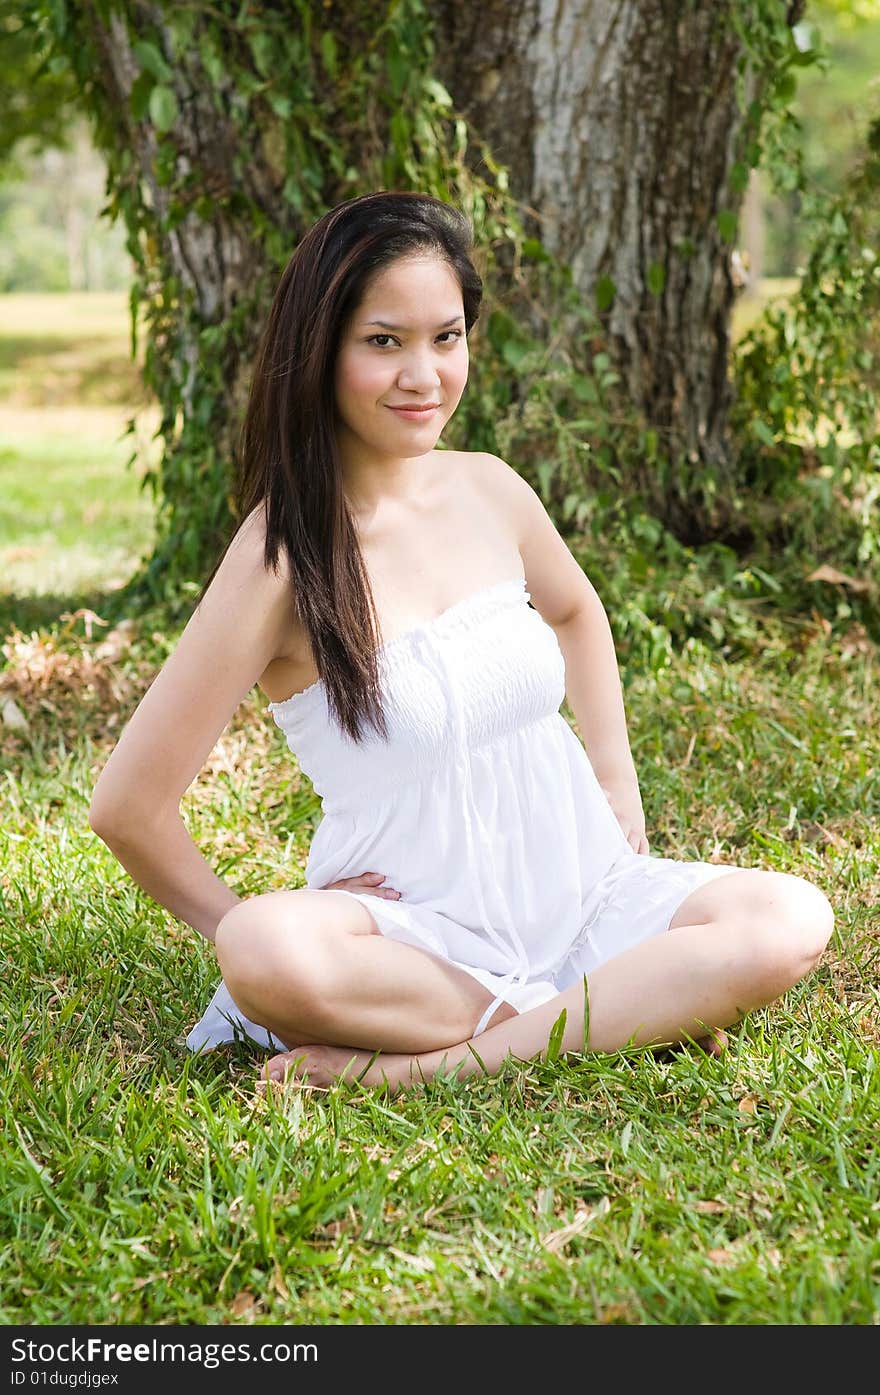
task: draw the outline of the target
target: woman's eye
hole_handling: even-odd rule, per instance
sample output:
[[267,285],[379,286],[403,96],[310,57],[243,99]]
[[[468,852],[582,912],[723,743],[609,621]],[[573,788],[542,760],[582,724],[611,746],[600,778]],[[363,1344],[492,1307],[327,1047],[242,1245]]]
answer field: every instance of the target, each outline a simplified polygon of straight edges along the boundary
[[[378,341],[389,341],[393,340],[393,336],[380,333],[369,337],[367,343],[374,343],[380,348],[387,347],[386,343],[379,343]],[[448,336],[453,336],[452,342],[462,337],[462,330],[450,330],[442,333],[438,338],[450,343]]]

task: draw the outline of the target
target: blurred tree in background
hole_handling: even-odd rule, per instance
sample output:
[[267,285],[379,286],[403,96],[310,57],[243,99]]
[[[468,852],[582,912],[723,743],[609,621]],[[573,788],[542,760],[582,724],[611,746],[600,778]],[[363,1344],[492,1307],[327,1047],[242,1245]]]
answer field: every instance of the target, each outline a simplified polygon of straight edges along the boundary
[[27,169],[21,158],[26,148],[28,154],[49,148],[67,149],[68,145],[68,125],[81,109],[79,88],[69,65],[58,56],[50,54],[51,38],[46,17],[33,12],[26,16],[13,3],[0,12],[0,162],[0,180],[6,181]]
[[[802,150],[807,187],[834,195],[841,193],[847,176],[852,173],[864,148],[871,105],[880,106],[880,3],[876,0],[808,0],[801,30],[802,39],[824,55],[820,63],[804,70],[791,106],[803,129]],[[792,277],[798,274],[809,251],[799,192],[791,190],[766,196],[762,215],[766,223],[764,273],[768,277]]]
[[[48,34],[31,31],[12,7],[0,19],[0,292],[72,289],[117,290],[129,287],[135,268],[125,252],[124,229],[101,218],[107,163],[93,142],[69,68],[47,55]],[[821,66],[803,71],[791,108],[802,124],[805,171],[810,185],[836,194],[864,144],[867,105],[880,82],[880,0],[809,0],[799,27],[800,38],[826,54]],[[769,194],[758,171],[760,187],[755,194],[756,208],[745,210],[761,222],[753,237],[761,242],[760,265],[749,270],[773,278],[794,278],[807,250],[798,194]],[[87,245],[71,259],[70,248],[80,246],[68,233],[68,218],[87,228]],[[740,245],[751,251],[746,229],[740,229]]]
[[63,148],[50,143],[26,156],[20,146],[16,148],[15,175],[0,181],[0,293],[20,291],[129,291],[135,268],[126,248],[124,227],[100,217],[106,201],[106,164],[94,147],[86,120],[81,114],[71,115],[66,122]]
[[105,204],[107,163],[94,144],[77,82],[68,62],[53,51],[47,18],[33,11],[26,15],[14,4],[0,13],[0,291],[128,290],[135,266],[125,251],[125,229],[101,217]]

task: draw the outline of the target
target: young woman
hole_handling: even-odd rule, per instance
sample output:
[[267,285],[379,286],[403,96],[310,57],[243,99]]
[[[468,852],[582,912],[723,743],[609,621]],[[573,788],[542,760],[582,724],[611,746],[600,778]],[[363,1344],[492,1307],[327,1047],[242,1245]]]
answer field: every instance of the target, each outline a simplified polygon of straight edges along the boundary
[[[272,1050],[262,1081],[295,1072],[320,1085],[344,1073],[403,1086],[456,1066],[462,1075],[541,1055],[564,1008],[562,1052],[697,1040],[716,1050],[725,1026],[783,994],[815,965],[833,931],[833,909],[822,891],[797,875],[650,855],[610,626],[600,599],[527,482],[503,460],[484,452],[436,448],[467,386],[468,339],[482,300],[469,223],[457,208],[420,193],[380,192],[347,201],[324,215],[303,237],[280,280],[260,345],[243,433],[238,528],[210,576],[175,650],[139,704],[95,785],[89,823],[149,894],[214,944],[223,980],[186,1044],[193,1052],[246,1035]],[[304,887],[242,898],[215,875],[184,829],[179,801],[254,683],[321,800],[323,816],[309,850]],[[567,695],[585,746],[558,709]]]

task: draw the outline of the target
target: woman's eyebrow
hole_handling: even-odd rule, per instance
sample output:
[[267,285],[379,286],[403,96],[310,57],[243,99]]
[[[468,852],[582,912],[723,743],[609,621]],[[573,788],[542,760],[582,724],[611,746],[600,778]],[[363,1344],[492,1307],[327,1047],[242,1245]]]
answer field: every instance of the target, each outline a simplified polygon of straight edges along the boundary
[[[402,331],[409,327],[389,323],[377,319],[370,321],[364,321],[365,326],[370,325],[378,325],[383,328],[391,330]],[[465,318],[460,314],[452,317],[435,327],[441,329],[451,326]]]

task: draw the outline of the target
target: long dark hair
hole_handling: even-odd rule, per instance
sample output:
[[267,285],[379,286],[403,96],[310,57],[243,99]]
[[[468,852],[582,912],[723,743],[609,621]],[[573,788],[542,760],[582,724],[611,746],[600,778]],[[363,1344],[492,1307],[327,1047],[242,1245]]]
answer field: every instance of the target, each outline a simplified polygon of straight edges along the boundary
[[[371,589],[344,489],[335,428],[334,365],[342,335],[370,280],[379,270],[404,255],[428,250],[444,258],[460,283],[467,335],[478,317],[482,296],[482,280],[472,261],[473,231],[463,211],[435,197],[420,192],[380,191],[347,200],[327,212],[304,234],[282,275],[257,350],[247,410],[241,433],[236,505],[240,521],[262,503],[266,517],[265,566],[275,569],[282,548],[288,560],[296,613],[309,638],[315,663],[333,716],[354,741],[360,741],[362,719],[387,737],[377,665],[378,625]],[[228,543],[202,590],[203,597],[228,548]]]

